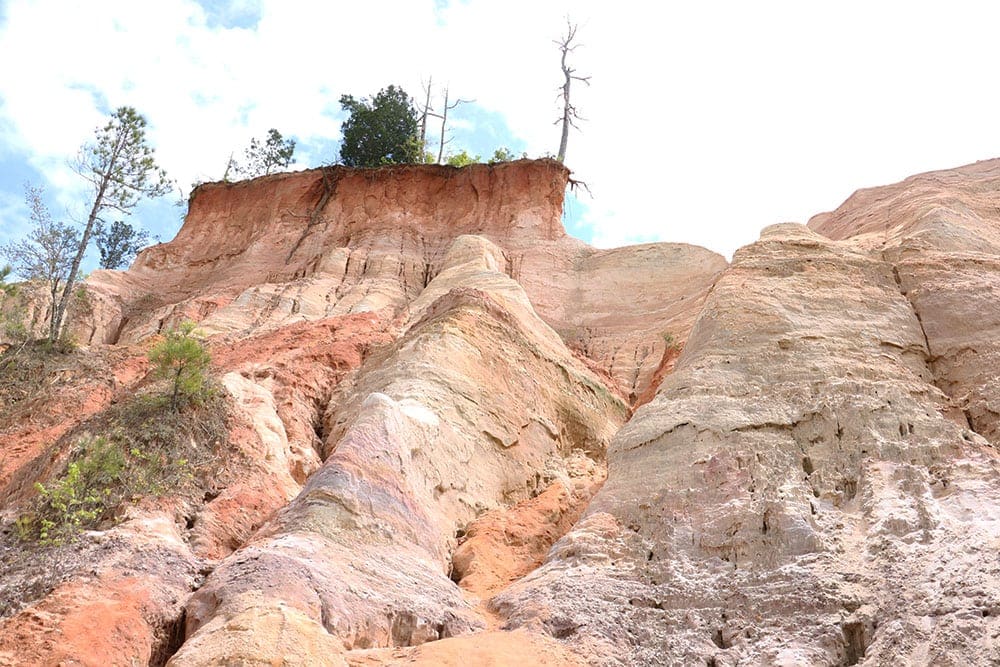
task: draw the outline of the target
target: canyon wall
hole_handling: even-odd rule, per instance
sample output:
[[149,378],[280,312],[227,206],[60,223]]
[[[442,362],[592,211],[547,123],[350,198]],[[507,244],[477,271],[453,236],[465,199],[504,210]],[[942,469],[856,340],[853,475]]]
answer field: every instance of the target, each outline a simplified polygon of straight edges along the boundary
[[[94,272],[72,325],[84,348],[47,371],[51,379],[0,412],[0,500],[5,528],[0,552],[0,664],[331,664],[989,665],[1000,662],[1000,460],[996,454],[1000,249],[1000,162],[990,161],[856,193],[834,212],[767,228],[729,263],[704,248],[657,243],[600,251],[566,235],[559,220],[569,172],[557,162],[542,160],[467,167],[407,166],[368,170],[320,169],[197,188],[178,238],[144,251],[128,272]],[[13,523],[31,500],[33,484],[56,476],[82,432],[99,427],[101,416],[150,384],[145,352],[158,333],[188,318],[206,334],[229,406],[227,446],[204,496],[162,497],[134,505],[117,525],[86,533],[73,545],[35,547],[17,541]],[[17,302],[39,326],[46,307],[28,291]]]

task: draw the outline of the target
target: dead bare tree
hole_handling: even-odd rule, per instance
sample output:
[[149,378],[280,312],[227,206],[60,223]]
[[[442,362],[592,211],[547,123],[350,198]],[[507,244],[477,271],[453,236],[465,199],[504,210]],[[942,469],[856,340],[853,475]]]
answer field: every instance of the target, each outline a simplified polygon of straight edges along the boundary
[[441,115],[431,114],[441,118],[441,132],[439,142],[438,164],[442,163],[444,146],[451,140],[446,138],[446,127],[448,112],[453,109],[464,103],[471,103],[476,100],[470,100],[458,99],[449,105],[449,89],[445,86],[444,95],[444,102]]
[[571,22],[567,15],[567,28],[566,33],[561,39],[552,41],[559,47],[561,54],[561,67],[564,77],[564,82],[560,89],[563,102],[563,114],[554,124],[562,123],[561,138],[557,158],[560,162],[564,162],[570,126],[579,130],[575,120],[585,120],[578,115],[577,110],[570,100],[571,84],[573,80],[581,81],[589,86],[590,76],[580,76],[576,74],[576,70],[567,64],[567,56],[577,48],[579,44],[574,45],[573,41],[576,36],[578,25]]
[[431,106],[432,92],[432,77],[429,77],[426,85],[422,85],[425,95],[425,101],[422,107],[418,106],[418,110],[420,113],[420,133],[421,155],[422,161],[426,151],[426,133],[428,116],[438,116],[434,112]]

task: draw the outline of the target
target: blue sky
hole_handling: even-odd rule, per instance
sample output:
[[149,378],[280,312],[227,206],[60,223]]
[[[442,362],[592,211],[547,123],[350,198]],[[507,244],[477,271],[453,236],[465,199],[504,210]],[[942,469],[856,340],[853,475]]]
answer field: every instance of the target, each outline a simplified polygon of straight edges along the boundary
[[[22,183],[44,185],[52,213],[79,220],[88,195],[66,163],[116,106],[133,105],[149,119],[149,136],[160,161],[186,194],[192,183],[221,177],[228,157],[273,127],[298,141],[297,167],[318,166],[337,156],[341,93],[366,96],[393,82],[417,98],[427,77],[473,103],[454,110],[450,148],[488,156],[500,145],[534,157],[556,152],[559,137],[557,89],[562,80],[554,40],[562,33],[567,13],[579,24],[579,43],[571,61],[592,83],[574,88],[574,100],[585,120],[570,138],[567,164],[593,193],[567,203],[569,232],[602,248],[653,240],[695,243],[728,255],[771,223],[800,220],[835,207],[857,188],[887,183],[924,171],[1000,156],[1000,96],[995,81],[995,26],[1000,24],[1000,9],[991,3],[872,2],[804,3],[797,0],[670,2],[571,0],[388,0],[376,3],[293,0],[160,0],[154,3],[114,0],[70,4],[59,0],[6,0],[0,3],[0,211],[0,244],[22,234],[27,221]],[[134,220],[167,241],[180,225],[180,210],[162,201],[137,211]]]
[[[220,179],[230,152],[239,157],[251,138],[274,126],[298,143],[294,169],[336,162],[340,143],[338,128],[345,115],[338,102],[340,94],[369,96],[398,79],[365,78],[366,87],[336,86],[335,76],[321,77],[311,85],[312,115],[302,132],[279,109],[267,109],[267,98],[285,86],[292,95],[300,82],[279,82],[278,89],[218,90],[212,83],[226,79],[231,67],[239,67],[243,59],[240,53],[261,47],[271,29],[260,24],[268,9],[262,2],[205,1],[173,3],[172,21],[177,28],[171,37],[182,68],[203,76],[172,92],[173,99],[153,98],[153,103],[143,105],[145,83],[140,70],[122,66],[112,57],[100,65],[107,71],[99,72],[63,67],[58,61],[28,62],[20,75],[0,83],[0,245],[21,238],[30,223],[24,197],[25,183],[45,187],[48,206],[55,217],[76,222],[83,220],[89,197],[82,182],[75,184],[65,165],[81,144],[93,137],[93,130],[77,121],[72,132],[62,132],[57,145],[39,145],[31,137],[45,135],[50,128],[29,127],[39,111],[47,107],[46,96],[66,102],[64,112],[48,116],[55,123],[76,110],[98,125],[119,104],[135,105],[150,121],[152,143],[165,114],[181,106],[196,123],[199,108],[208,111],[232,139],[230,143],[215,142],[215,151],[198,151],[200,159],[175,166],[159,145],[160,162],[177,181],[178,191],[174,196],[141,203],[131,220],[162,240],[170,240],[181,226],[184,207],[178,205],[195,182]],[[472,101],[450,111],[445,156],[462,151],[488,158],[497,148],[506,147],[518,155],[529,151],[529,143],[510,128],[502,111]],[[80,44],[99,42],[111,53],[117,43],[138,48],[143,33],[159,29],[154,18],[134,12],[117,12],[114,3],[97,3],[108,11],[85,13],[94,33]],[[0,52],[13,53],[24,35],[41,30],[53,6],[43,2],[10,2],[0,10]],[[590,240],[590,230],[581,220],[588,206],[570,193],[563,222],[571,234]],[[428,131],[428,149],[436,154],[440,125],[432,118]],[[162,50],[150,59],[149,79],[154,79],[169,51]],[[437,2],[427,8],[438,26],[448,3]],[[197,146],[197,137],[214,134],[211,117],[189,139]],[[223,60],[214,72],[198,65],[209,57]],[[420,99],[423,75],[415,87],[409,80],[408,93]],[[440,105],[445,80],[432,88],[436,105]],[[272,41],[279,46],[295,42],[291,35]],[[92,253],[85,268],[94,267],[97,253]],[[236,44],[228,49],[219,49],[219,42]],[[452,96],[470,97],[452,87]],[[554,152],[550,149],[530,153],[534,156]]]

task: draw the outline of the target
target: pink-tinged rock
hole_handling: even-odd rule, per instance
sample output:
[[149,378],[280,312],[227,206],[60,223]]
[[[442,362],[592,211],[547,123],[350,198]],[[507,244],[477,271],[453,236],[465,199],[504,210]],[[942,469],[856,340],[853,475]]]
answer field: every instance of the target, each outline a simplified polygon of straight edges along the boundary
[[575,528],[554,546],[542,567],[492,600],[508,627],[543,629],[599,664],[927,664],[931,656],[945,664],[987,665],[999,659],[993,610],[1000,602],[1000,587],[984,583],[998,580],[1000,561],[982,557],[1000,527],[1000,460],[985,439],[971,432],[933,381],[920,322],[897,284],[892,264],[876,254],[824,238],[797,224],[765,229],[760,242],[740,250],[711,293],[673,373],[665,378],[655,399],[638,410],[609,446],[609,478]]

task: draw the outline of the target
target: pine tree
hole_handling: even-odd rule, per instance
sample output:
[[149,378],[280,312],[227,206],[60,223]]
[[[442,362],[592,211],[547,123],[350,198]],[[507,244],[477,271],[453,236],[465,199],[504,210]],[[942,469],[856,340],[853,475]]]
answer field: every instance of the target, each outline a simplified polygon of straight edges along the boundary
[[95,141],[83,145],[74,167],[76,172],[92,184],[94,196],[89,214],[61,296],[54,310],[50,324],[49,339],[54,342],[59,338],[66,310],[71,298],[80,267],[93,235],[103,221],[101,216],[112,209],[127,217],[143,196],[155,197],[167,194],[173,188],[164,171],[155,162],[152,149],[147,145],[145,133],[146,119],[132,107],[120,107],[105,126],[96,130]]

